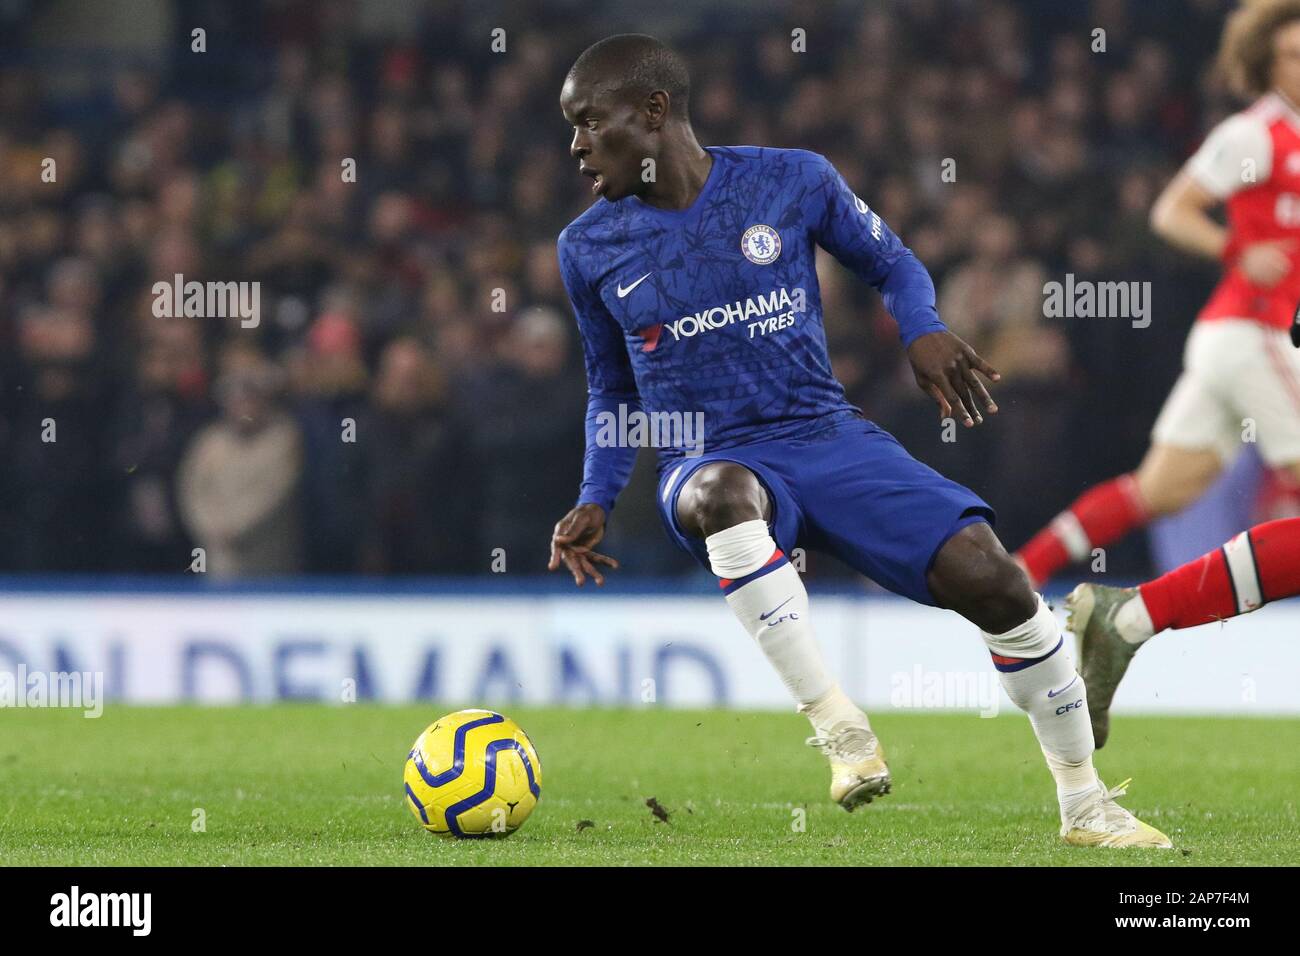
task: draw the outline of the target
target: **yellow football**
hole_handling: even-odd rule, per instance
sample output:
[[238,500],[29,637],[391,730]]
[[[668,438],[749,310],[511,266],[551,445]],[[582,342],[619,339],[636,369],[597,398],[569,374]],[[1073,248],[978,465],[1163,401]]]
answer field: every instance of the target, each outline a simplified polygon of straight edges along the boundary
[[417,738],[408,755],[403,774],[408,806],[425,829],[440,835],[464,838],[506,836],[520,827],[532,812],[540,797],[541,765],[534,745],[521,727],[505,716],[488,710],[470,709],[448,714],[435,721]]

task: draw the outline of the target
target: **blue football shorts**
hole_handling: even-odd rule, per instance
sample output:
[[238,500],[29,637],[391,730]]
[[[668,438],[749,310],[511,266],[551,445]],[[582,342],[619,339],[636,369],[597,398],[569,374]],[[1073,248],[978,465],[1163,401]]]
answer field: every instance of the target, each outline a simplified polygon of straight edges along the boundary
[[658,507],[670,537],[707,569],[710,565],[704,540],[686,535],[676,518],[679,492],[696,469],[716,461],[736,462],[753,472],[767,491],[772,510],[769,526],[776,545],[788,555],[796,547],[828,553],[889,590],[923,604],[935,606],[926,578],[940,548],[958,531],[975,522],[995,523],[995,511],[973,492],[913,458],[892,435],[866,419],[855,419],[800,438],[757,442],[669,462],[661,471],[658,488]]

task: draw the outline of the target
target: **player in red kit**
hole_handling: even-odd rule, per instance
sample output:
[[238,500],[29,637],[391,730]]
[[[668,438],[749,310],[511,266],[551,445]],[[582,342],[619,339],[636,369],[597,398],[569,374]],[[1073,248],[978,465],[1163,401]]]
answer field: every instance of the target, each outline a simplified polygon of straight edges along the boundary
[[[1290,336],[1300,291],[1300,0],[1264,0],[1244,6],[1229,19],[1220,50],[1220,64],[1236,91],[1259,97],[1250,107],[1218,125],[1157,200],[1150,219],[1156,232],[1181,249],[1224,262],[1225,274],[1199,315],[1186,344],[1183,372],[1154,425],[1151,448],[1136,471],[1091,488],[1016,555],[1036,584],[1155,518],[1180,511],[1204,493],[1247,440],[1256,440],[1264,462],[1300,483],[1300,354]],[[1300,519],[1259,525],[1216,551],[1135,590],[1080,585],[1066,602],[1082,644],[1081,671],[1090,689],[1090,709],[1097,747],[1108,737],[1110,702],[1130,659],[1142,642],[1165,628],[1189,627],[1253,610],[1265,602],[1300,593],[1300,523]],[[1208,213],[1222,203],[1228,226],[1220,226]]]
[[1096,747],[1103,747],[1109,737],[1109,710],[1116,690],[1133,656],[1147,640],[1167,629],[1181,629],[1219,621],[1256,610],[1268,602],[1300,594],[1300,517],[1263,523],[1241,533],[1217,549],[1136,588],[1118,588],[1081,583],[1067,598],[1068,628],[1080,638],[1080,672],[1089,690],[1089,711]]

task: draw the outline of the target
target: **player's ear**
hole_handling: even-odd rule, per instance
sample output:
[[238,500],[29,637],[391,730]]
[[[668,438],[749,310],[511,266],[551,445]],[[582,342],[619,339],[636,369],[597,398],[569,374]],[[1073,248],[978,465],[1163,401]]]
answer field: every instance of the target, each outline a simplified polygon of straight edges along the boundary
[[643,108],[647,118],[649,129],[658,129],[666,120],[669,112],[670,104],[669,94],[664,91],[655,91],[647,97]]

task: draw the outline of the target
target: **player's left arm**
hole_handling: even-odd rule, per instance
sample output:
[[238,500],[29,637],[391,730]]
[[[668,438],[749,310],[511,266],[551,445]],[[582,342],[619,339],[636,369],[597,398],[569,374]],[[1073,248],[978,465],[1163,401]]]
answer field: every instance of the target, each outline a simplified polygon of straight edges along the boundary
[[946,328],[937,313],[934,284],[926,268],[872,209],[852,192],[843,178],[824,157],[810,153],[808,221],[815,241],[881,293],[886,307],[897,323],[918,386],[937,401],[942,418],[959,415],[968,428],[983,421],[980,405],[991,414],[998,410],[979,374],[996,383],[1001,375],[969,345]]

